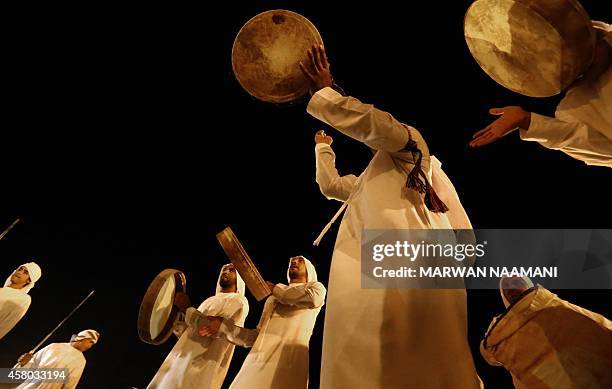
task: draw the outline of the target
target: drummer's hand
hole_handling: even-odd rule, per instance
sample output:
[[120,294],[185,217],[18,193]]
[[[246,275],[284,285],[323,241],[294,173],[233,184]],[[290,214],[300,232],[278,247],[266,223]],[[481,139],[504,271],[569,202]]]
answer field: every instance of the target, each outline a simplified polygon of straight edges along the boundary
[[472,139],[469,144],[472,147],[479,147],[493,142],[499,139],[513,131],[519,127],[523,129],[528,129],[531,119],[531,113],[524,110],[520,107],[516,106],[510,106],[502,108],[492,108],[489,112],[494,115],[500,115],[502,116],[483,129],[474,134]]
[[191,308],[191,303],[189,298],[187,294],[182,292],[177,292],[175,296],[174,303],[174,305],[178,307],[181,312],[185,312],[190,306]]
[[271,292],[273,290],[276,284],[273,283],[269,281],[266,281],[266,283],[267,285]]
[[332,137],[325,134],[324,130],[319,130],[315,135],[314,139],[316,144],[323,143],[330,145],[334,142]]
[[199,328],[199,335],[205,337],[211,336],[216,334],[218,331],[221,325],[223,319],[222,317],[208,316],[207,315],[207,319],[211,322],[207,325],[205,325]]
[[19,362],[20,366],[24,366],[28,363],[29,363],[32,358],[33,358],[33,354],[31,353],[27,353],[22,355],[21,355],[18,360],[18,364]]
[[311,49],[307,51],[309,60],[306,63],[300,62],[300,68],[306,77],[310,80],[311,84],[310,91],[312,95],[319,90],[326,87],[331,87],[333,84],[333,78],[330,72],[330,65],[327,59],[327,57],[322,45],[313,45]]

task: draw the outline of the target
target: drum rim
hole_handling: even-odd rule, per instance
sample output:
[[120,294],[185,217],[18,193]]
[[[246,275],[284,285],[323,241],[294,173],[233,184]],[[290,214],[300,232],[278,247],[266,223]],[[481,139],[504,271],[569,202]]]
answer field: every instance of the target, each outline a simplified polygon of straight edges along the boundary
[[168,278],[172,276],[175,281],[175,288],[174,295],[176,295],[177,290],[184,293],[186,292],[186,279],[184,273],[176,269],[168,268],[160,272],[149,285],[140,306],[139,311],[137,324],[138,334],[141,340],[146,343],[157,345],[164,343],[171,335],[174,324],[180,313],[177,307],[173,305],[168,319],[159,335],[154,338],[151,337],[150,328],[150,320],[155,301],[147,301],[146,297],[153,294],[158,295]]
[[237,50],[237,42],[242,32],[254,21],[259,18],[264,17],[264,15],[272,13],[282,13],[303,21],[314,36],[315,40],[318,44],[323,44],[323,41],[319,31],[313,23],[306,17],[294,11],[283,9],[274,9],[272,10],[264,11],[250,18],[239,30],[232,44],[231,56],[232,70],[236,79],[242,88],[250,95],[260,100],[271,103],[279,103],[277,104],[289,103],[302,97],[308,93],[308,89],[302,93],[293,92],[293,93],[281,96],[279,95],[273,96],[265,94],[261,94],[250,90],[246,87],[238,73],[236,67],[235,58],[235,54]]

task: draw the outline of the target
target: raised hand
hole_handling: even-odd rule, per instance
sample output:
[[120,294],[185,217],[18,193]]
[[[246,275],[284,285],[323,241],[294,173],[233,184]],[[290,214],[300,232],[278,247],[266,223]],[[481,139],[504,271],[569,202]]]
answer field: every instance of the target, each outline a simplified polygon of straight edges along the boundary
[[518,128],[528,129],[531,118],[531,113],[524,110],[520,107],[516,106],[510,106],[502,108],[493,108],[488,111],[494,115],[502,115],[497,119],[483,129],[475,133],[469,144],[472,147],[479,147],[494,142]]
[[314,140],[316,144],[323,143],[330,145],[334,142],[332,137],[325,134],[324,130],[319,130],[315,135]]
[[304,74],[310,81],[311,85],[310,90],[311,94],[315,93],[319,90],[326,87],[331,87],[333,84],[333,78],[330,71],[330,66],[324,49],[322,45],[313,45],[311,49],[307,51],[308,56],[308,60],[306,64],[302,62],[299,63],[300,68]]

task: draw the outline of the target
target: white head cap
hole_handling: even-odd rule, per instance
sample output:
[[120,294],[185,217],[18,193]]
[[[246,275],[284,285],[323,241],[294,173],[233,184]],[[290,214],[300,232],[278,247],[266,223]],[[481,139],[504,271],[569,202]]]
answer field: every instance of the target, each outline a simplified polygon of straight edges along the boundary
[[[28,293],[34,286],[37,281],[41,278],[42,272],[41,268],[34,262],[31,262],[20,265],[27,269],[30,277],[30,282],[20,290],[24,292],[24,293]],[[11,278],[17,269],[6,279],[4,286],[7,287],[11,284]]]
[[[302,258],[303,258],[306,265],[307,273],[307,282],[318,282],[316,270],[314,266],[307,258],[303,256],[298,256]],[[290,282],[289,269],[288,267],[287,274],[287,279],[290,284]],[[291,266],[291,259],[289,259],[289,267]]]
[[85,339],[89,339],[93,340],[94,344],[98,342],[100,335],[97,331],[92,329],[88,329],[80,332],[76,335],[72,335],[71,342],[79,341]]
[[[244,296],[245,294],[245,284],[243,280],[237,270],[236,271],[236,292]],[[220,281],[223,270],[226,266],[233,265],[230,263],[222,266],[219,276],[217,280],[216,289],[216,294],[222,293],[221,292],[221,287],[219,283]]]

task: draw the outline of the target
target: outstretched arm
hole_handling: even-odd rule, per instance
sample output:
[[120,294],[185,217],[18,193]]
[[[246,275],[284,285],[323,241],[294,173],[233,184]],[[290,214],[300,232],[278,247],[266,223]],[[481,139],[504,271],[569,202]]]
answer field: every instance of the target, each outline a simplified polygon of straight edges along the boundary
[[595,165],[612,167],[612,140],[608,138],[600,132],[580,122],[567,122],[558,119],[531,113],[531,123],[527,129],[520,129],[520,136],[522,140],[531,141],[535,141],[548,148],[562,151],[572,157],[583,161],[589,165]]
[[354,98],[344,96],[332,89],[333,78],[331,77],[330,68],[325,52],[321,46],[315,46],[308,52],[310,61],[307,65],[301,64],[301,69],[311,82],[311,90],[313,94],[307,108],[308,113],[338,130],[346,135],[364,143],[373,149],[391,152],[396,152],[405,148],[411,136],[416,141],[419,148],[423,149],[422,139],[415,129],[401,123],[388,113],[377,109],[372,104],[365,104]]
[[474,134],[469,146],[478,147],[494,142],[519,128],[521,140],[535,141],[548,148],[561,151],[589,165],[596,165],[612,167],[612,141],[600,132],[577,120],[570,117],[553,118],[526,111],[516,105],[502,108],[494,108],[490,110],[491,114],[502,116],[483,129]]

